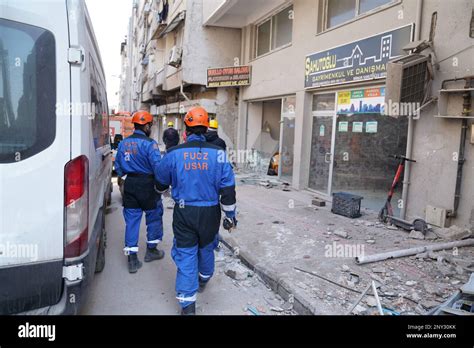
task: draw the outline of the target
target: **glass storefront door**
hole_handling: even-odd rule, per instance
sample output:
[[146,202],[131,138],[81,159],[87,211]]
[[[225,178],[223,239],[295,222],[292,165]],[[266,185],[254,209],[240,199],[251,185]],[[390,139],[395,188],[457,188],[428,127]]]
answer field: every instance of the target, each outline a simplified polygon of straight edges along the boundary
[[308,187],[325,195],[330,195],[332,178],[332,168],[334,145],[334,135],[333,133],[335,117],[335,93],[328,93],[330,94],[313,95],[313,109],[312,135],[309,180]]
[[295,135],[295,113],[296,97],[294,96],[284,97],[282,101],[282,109],[280,145],[280,155],[279,178],[291,184],[293,176],[294,149]]

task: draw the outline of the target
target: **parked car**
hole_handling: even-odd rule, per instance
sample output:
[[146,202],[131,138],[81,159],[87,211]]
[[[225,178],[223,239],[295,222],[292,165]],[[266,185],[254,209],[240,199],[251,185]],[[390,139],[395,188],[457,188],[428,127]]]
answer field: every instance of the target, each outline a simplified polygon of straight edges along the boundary
[[0,314],[76,314],[80,309],[95,273],[104,269],[106,236],[105,227],[105,209],[111,193],[111,153],[108,120],[108,110],[104,71],[85,2],[80,0],[11,1],[0,0],[0,109],[0,193]]

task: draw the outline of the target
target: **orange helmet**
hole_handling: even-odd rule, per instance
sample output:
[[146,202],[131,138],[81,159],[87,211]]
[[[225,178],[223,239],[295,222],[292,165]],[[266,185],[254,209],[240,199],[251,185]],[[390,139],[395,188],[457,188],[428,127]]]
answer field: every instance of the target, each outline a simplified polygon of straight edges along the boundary
[[203,126],[207,128],[209,127],[209,117],[207,111],[202,107],[198,106],[190,109],[187,113],[184,119],[184,123],[189,127]]
[[149,112],[141,110],[139,110],[133,114],[132,121],[132,123],[137,124],[144,125],[153,122],[153,118],[151,114]]

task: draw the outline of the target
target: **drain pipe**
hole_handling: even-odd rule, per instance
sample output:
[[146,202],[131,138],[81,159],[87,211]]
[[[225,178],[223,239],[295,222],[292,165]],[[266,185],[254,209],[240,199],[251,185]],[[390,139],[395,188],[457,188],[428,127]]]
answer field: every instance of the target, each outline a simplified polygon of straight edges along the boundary
[[[405,166],[404,175],[402,194],[402,207],[400,211],[400,218],[405,220],[406,216],[406,212],[408,192],[410,182],[411,168],[411,163],[407,161]],[[415,35],[414,40],[416,41],[420,40],[421,34],[421,27],[423,4],[423,0],[417,0],[416,13]],[[406,149],[406,157],[411,158],[412,154],[414,125],[413,117],[411,114],[408,118],[407,146]]]
[[184,97],[187,102],[190,102],[190,100],[184,92],[184,83],[183,80],[180,86],[180,94]]
[[[458,156],[458,163],[455,190],[453,210],[447,213],[447,217],[452,218],[456,218],[461,196],[461,188],[463,172],[463,166],[465,162],[465,145],[467,136],[468,124],[468,118],[463,118],[462,121],[460,141]],[[472,103],[471,102],[471,94],[469,90],[463,93],[463,107],[462,116],[469,116],[470,111]],[[465,89],[471,88],[471,81],[474,76],[464,78],[466,82],[465,85]]]

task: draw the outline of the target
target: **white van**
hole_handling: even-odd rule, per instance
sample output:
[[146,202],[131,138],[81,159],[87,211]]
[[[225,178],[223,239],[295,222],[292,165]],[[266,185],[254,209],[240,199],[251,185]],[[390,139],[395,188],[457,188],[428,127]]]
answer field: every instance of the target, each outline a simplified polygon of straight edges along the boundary
[[85,2],[80,0],[0,0],[0,247],[0,314],[76,314],[83,302],[85,292],[95,272],[102,271],[105,263],[105,209],[111,193],[111,155],[104,71]]

